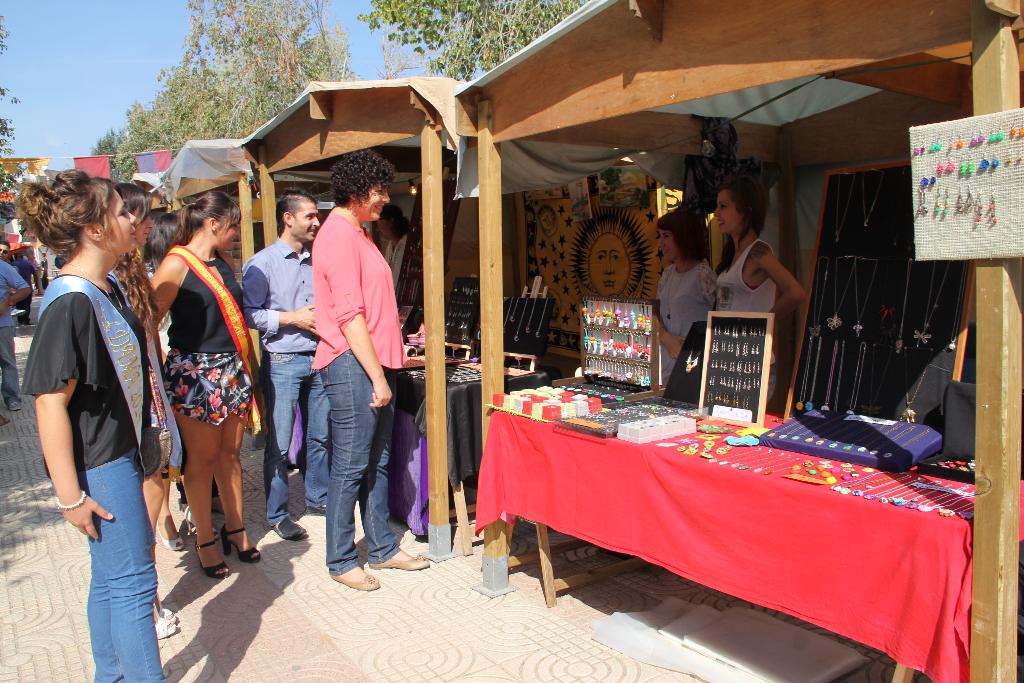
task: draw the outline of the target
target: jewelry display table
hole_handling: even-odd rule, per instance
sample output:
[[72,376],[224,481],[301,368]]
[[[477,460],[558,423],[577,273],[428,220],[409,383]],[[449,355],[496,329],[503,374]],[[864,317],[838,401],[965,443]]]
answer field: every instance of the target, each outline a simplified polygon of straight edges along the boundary
[[[921,490],[924,511],[838,493],[826,485],[812,485],[782,478],[809,456],[762,448],[736,448],[711,460],[679,452],[677,448],[579,436],[554,425],[494,412],[478,480],[477,533],[496,520],[522,517],[613,551],[635,555],[693,581],[768,608],[779,610],[887,653],[900,664],[926,673],[936,683],[961,683],[969,677],[968,649],[972,579],[972,525],[963,515],[938,515],[942,492]],[[738,455],[751,464],[758,456],[792,456],[770,471],[749,467],[743,470],[718,462]]]

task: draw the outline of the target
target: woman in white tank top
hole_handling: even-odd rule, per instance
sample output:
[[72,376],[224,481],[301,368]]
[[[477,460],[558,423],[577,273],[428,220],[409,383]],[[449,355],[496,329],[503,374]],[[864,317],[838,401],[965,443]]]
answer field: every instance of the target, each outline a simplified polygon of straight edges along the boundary
[[726,239],[721,260],[718,267],[718,310],[757,312],[774,312],[777,316],[796,310],[803,302],[806,296],[804,289],[774,255],[770,246],[758,238],[764,227],[767,204],[766,192],[760,182],[748,176],[741,176],[725,184],[719,191],[715,214],[720,230]]

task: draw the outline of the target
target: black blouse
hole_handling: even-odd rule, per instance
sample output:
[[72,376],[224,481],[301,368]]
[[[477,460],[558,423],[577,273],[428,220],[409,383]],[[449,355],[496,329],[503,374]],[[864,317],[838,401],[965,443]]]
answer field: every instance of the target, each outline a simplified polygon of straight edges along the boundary
[[[130,412],[88,296],[82,293],[73,292],[61,296],[48,306],[39,320],[30,349],[22,391],[31,396],[59,391],[67,386],[68,380],[75,379],[77,383],[67,408],[72,428],[72,438],[76,470],[80,472],[108,463],[138,447]],[[144,392],[143,425],[148,425],[151,396],[148,385],[148,365],[145,329],[116,288],[107,296],[129,324],[139,342],[143,376],[148,386]]]
[[[235,352],[236,348],[214,294],[204,282],[189,269],[170,308],[171,323],[167,333],[170,348],[186,352],[217,353]],[[218,257],[206,264],[217,269],[230,293],[241,310],[242,291],[231,269],[225,261]]]

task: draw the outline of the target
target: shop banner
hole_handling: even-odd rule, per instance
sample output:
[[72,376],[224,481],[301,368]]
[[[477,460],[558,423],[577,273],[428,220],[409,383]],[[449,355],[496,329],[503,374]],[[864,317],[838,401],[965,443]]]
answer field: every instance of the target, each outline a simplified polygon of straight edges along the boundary
[[135,155],[139,173],[160,173],[166,170],[170,165],[172,161],[171,150],[159,150],[154,151],[139,153]]

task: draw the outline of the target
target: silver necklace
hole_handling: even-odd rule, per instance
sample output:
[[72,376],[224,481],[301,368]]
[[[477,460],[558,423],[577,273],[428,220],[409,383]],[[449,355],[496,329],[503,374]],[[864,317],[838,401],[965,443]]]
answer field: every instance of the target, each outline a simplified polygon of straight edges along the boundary
[[954,322],[951,335],[950,341],[947,347],[951,352],[955,350],[961,327],[961,314],[968,271],[966,265],[962,267],[959,291],[957,296],[955,313],[953,319]]
[[[821,330],[821,319],[825,289],[827,285],[829,269],[829,261],[828,257],[819,257],[816,270],[821,270],[821,262],[825,262],[822,281],[819,288],[815,282],[815,291],[817,298],[812,308],[812,312],[811,317],[812,325],[809,329],[810,338],[819,337]],[[815,272],[815,280],[817,281],[819,277],[818,272]]]
[[854,383],[848,408],[856,412],[860,388],[863,376],[864,364],[867,348],[867,343],[862,341],[859,346],[858,358],[853,379]]
[[908,261],[904,291],[904,297],[902,305],[900,325],[895,344],[895,350],[897,354],[901,353],[904,347],[903,336],[904,325],[906,316],[906,306],[913,263],[913,259],[908,259]]
[[862,184],[862,207],[864,210],[864,216],[863,227],[867,228],[876,205],[881,191],[884,180],[884,171],[880,171],[881,176],[875,192],[873,200],[869,210],[866,204],[866,180],[867,172],[861,176]]
[[828,381],[826,393],[822,410],[826,412],[830,410],[829,404],[830,400],[834,375],[836,368],[836,360],[839,347],[839,341],[834,339],[833,353],[831,361]]
[[915,329],[914,338],[917,342],[916,347],[919,348],[923,344],[927,346],[932,335],[927,332],[935,312],[939,307],[942,291],[948,276],[950,266],[950,262],[947,261],[934,302],[931,299],[934,282],[935,270],[936,266],[933,266],[930,278],[930,283],[928,296],[926,300],[926,311],[921,330]]
[[844,174],[839,174],[836,178],[836,188],[835,223],[836,227],[834,235],[834,241],[838,244],[840,240],[841,233],[844,228],[849,208],[855,188],[855,184],[851,183],[851,187],[848,193],[845,206],[843,210],[841,219],[839,212],[841,180]]
[[868,303],[878,269],[878,261],[873,259],[873,268],[871,277],[867,291],[865,294],[863,305],[861,304],[860,299],[858,271],[858,260],[855,256],[854,265],[854,278],[855,306],[857,310],[857,319],[853,329],[858,339],[863,329],[862,320],[864,311]]
[[526,322],[525,332],[528,336],[531,332],[531,326],[533,323],[533,315],[536,308],[536,303],[539,297],[531,297],[531,305],[530,312],[527,317]]
[[[843,322],[839,314],[840,309],[845,301],[855,269],[848,276],[841,298],[836,303],[836,297],[838,286],[833,291],[834,315],[826,320],[827,324],[830,330],[834,331],[838,329],[842,326]],[[835,261],[836,265],[837,283],[838,284],[838,267],[840,258],[848,258],[846,257],[837,257]],[[856,265],[856,259],[853,264]],[[855,259],[857,257],[849,257]]]

